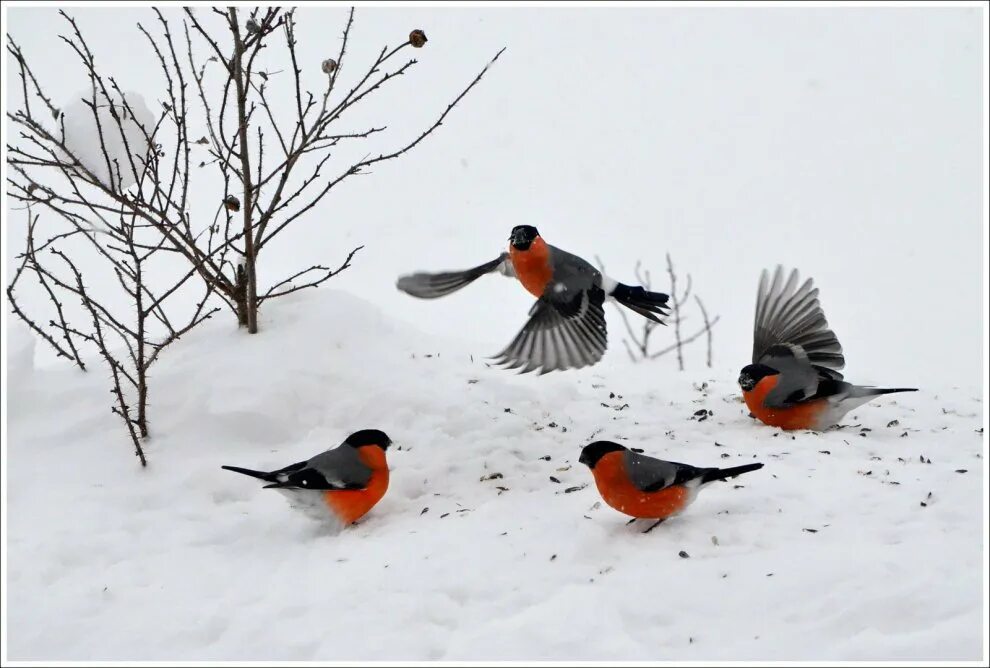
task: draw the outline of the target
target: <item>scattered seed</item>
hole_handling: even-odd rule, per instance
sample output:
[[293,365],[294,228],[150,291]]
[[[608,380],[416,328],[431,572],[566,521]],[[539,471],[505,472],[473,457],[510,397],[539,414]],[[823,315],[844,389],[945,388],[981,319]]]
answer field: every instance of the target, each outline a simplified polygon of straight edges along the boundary
[[499,479],[503,478],[503,474],[497,472],[481,477],[480,481],[484,482],[485,481]]
[[446,517],[451,513],[443,513],[440,517],[441,519]]
[[690,558],[690,556],[686,551],[683,550],[679,551],[678,556],[685,559]]
[[956,473],[960,473],[961,474],[966,473],[969,471],[966,469],[959,469],[955,470]]
[[549,476],[549,480],[552,482],[560,484],[560,480],[553,476]]
[[429,507],[424,507],[421,512],[420,514],[422,515],[429,511]]
[[588,485],[584,484],[582,485],[569,487],[564,490],[564,493],[571,493],[583,489]]
[[556,553],[555,555],[554,553],[550,558],[550,560],[551,562],[555,560],[557,557]]
[[713,535],[712,537],[711,535],[711,541],[713,545],[718,546],[719,544],[718,538],[717,537]]
[[803,528],[803,531],[806,532],[813,533],[817,533],[818,531],[817,529],[805,528]]
[[899,420],[895,419],[887,423],[887,425],[886,425],[888,428],[899,425]]

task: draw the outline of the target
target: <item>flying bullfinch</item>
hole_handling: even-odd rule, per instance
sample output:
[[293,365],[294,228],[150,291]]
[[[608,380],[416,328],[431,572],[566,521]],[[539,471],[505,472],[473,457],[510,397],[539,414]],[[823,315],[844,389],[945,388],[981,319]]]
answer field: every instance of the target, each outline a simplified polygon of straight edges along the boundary
[[758,463],[723,469],[713,468],[699,468],[684,464],[652,458],[610,441],[596,441],[583,448],[579,461],[590,468],[597,487],[603,499],[610,507],[634,518],[653,519],[659,520],[643,533],[649,532],[664,520],[681,512],[694,500],[700,488],[712,482],[722,480],[760,469],[764,464]]
[[915,391],[916,388],[881,388],[853,385],[844,381],[840,371],[845,364],[841,345],[828,324],[818,299],[818,292],[810,278],[799,286],[798,270],[792,270],[785,281],[783,268],[778,265],[771,280],[766,270],[762,271],[757,295],[752,362],[741,370],[738,380],[745,401],[752,415],[766,424],[788,430],[798,429],[823,430],[835,425],[846,413],[879,395]]
[[666,315],[667,294],[651,292],[640,286],[629,286],[608,278],[585,260],[546,243],[534,226],[520,225],[512,229],[509,248],[496,259],[468,270],[439,273],[417,273],[399,277],[397,288],[417,298],[432,299],[451,294],[484,275],[495,271],[517,279],[537,300],[529,312],[529,320],[508,346],[495,356],[496,363],[525,373],[538,369],[541,375],[551,371],[585,367],[597,363],[603,356],[607,347],[607,335],[603,304],[609,298],[651,320],[663,324],[656,314]]
[[257,471],[233,466],[222,466],[222,468],[263,480],[268,483],[263,487],[277,490],[288,498],[290,505],[302,511],[312,518],[337,524],[341,527],[350,525],[363,516],[384,496],[390,480],[385,452],[392,441],[382,430],[369,429],[354,432],[338,447],[330,449],[307,460],[270,472]]

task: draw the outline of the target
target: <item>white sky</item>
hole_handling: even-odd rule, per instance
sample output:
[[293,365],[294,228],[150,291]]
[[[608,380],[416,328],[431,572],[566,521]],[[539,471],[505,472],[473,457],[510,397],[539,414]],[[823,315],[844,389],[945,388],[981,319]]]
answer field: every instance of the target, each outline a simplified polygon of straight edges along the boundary
[[[535,224],[550,242],[591,259],[597,252],[614,277],[631,283],[633,263],[642,258],[663,288],[664,252],[691,274],[711,313],[723,316],[715,334],[717,367],[734,370],[748,362],[756,284],[760,269],[781,262],[817,279],[827,317],[846,348],[848,379],[870,385],[979,385],[982,373],[982,186],[982,25],[978,8],[666,8],[608,9],[396,7],[358,9],[348,70],[351,75],[383,45],[397,43],[418,26],[430,37],[413,70],[339,129],[354,130],[387,123],[386,137],[360,147],[360,155],[397,147],[427,126],[500,47],[507,52],[435,135],[409,155],[346,182],[261,260],[261,281],[271,282],[317,261],[335,266],[354,244],[366,245],[352,268],[327,285],[358,294],[427,331],[454,334],[478,343],[477,353],[495,353],[519,330],[531,300],[520,288],[494,276],[436,303],[415,300],[394,290],[396,275],[416,269],[463,269],[499,254],[513,224]],[[158,69],[134,22],[154,23],[149,8],[72,9],[99,60],[124,88],[142,93],[153,111],[161,98]],[[68,101],[84,84],[77,61],[55,35],[65,27],[54,8],[9,8],[6,30],[19,41],[54,99]],[[304,71],[316,73],[321,59],[336,54],[346,9],[301,7],[298,34]],[[611,350],[604,363],[622,356],[620,319],[610,310]],[[20,216],[9,224],[8,260],[20,244]],[[211,217],[216,203],[204,198],[203,216]]]

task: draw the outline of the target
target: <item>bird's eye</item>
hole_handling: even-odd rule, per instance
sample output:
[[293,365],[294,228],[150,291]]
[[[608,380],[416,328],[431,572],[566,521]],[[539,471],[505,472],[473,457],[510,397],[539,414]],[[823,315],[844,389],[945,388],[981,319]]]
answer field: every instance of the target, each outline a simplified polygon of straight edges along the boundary
[[308,485],[308,481],[304,479],[302,482],[302,483],[304,486]]

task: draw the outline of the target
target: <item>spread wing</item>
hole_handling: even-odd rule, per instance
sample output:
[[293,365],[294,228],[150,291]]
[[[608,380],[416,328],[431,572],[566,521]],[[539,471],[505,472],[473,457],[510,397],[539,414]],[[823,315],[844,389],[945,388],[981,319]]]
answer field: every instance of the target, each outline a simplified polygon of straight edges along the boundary
[[371,477],[372,471],[360,458],[356,450],[347,444],[322,453],[305,462],[297,463],[273,473],[277,482],[265,487],[290,488],[321,490],[364,489]]
[[670,486],[687,482],[704,474],[705,470],[684,464],[656,459],[627,450],[623,453],[625,461],[626,470],[634,486],[644,492],[655,492]]
[[588,289],[571,290],[563,283],[552,280],[530,311],[530,319],[509,345],[494,358],[497,364],[502,364],[511,369],[520,368],[523,374],[540,368],[541,375],[550,371],[584,367],[598,363],[607,348],[607,333],[603,306],[605,295],[601,287],[592,284]]
[[758,290],[754,328],[753,362],[775,366],[766,361],[769,352],[782,344],[799,348],[803,351],[798,355],[830,377],[836,379],[842,379],[840,371],[845,363],[841,345],[828,324],[818,299],[818,291],[810,278],[798,287],[798,270],[792,270],[785,281],[783,267],[777,266],[771,281],[766,270],[762,272]]
[[461,271],[434,273],[419,272],[399,278],[396,285],[399,290],[418,298],[431,299],[442,297],[461,289],[485,274],[497,271],[507,275],[513,275],[508,252],[501,254],[498,258],[473,268]]

